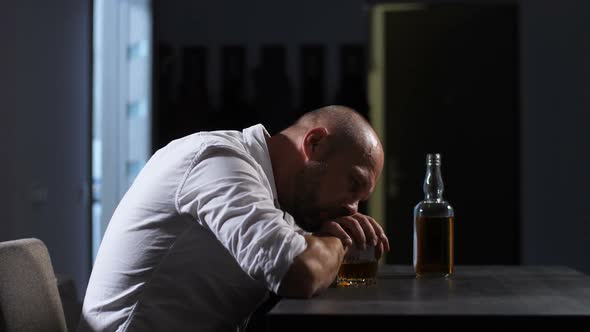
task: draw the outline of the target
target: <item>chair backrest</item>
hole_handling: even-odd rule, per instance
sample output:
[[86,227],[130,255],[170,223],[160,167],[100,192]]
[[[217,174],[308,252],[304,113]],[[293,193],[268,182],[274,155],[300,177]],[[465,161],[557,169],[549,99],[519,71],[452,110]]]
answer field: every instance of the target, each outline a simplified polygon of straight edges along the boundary
[[56,279],[47,249],[43,242],[37,239],[30,238],[4,242],[0,242],[0,311],[4,326],[0,326],[0,331],[12,332],[17,331],[21,332],[36,331],[40,332],[67,331],[63,309],[58,290]]

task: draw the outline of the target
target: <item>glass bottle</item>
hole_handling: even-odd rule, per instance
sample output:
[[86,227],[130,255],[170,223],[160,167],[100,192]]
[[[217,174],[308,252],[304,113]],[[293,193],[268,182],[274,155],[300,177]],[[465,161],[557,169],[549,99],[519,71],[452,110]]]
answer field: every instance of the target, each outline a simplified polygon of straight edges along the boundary
[[454,266],[453,258],[454,250],[453,245],[454,231],[453,227],[454,217],[454,211],[450,204],[443,199],[444,186],[441,173],[441,154],[427,154],[426,161],[426,173],[423,187],[425,198],[414,207],[414,232],[413,265],[417,277],[448,277],[452,275]]

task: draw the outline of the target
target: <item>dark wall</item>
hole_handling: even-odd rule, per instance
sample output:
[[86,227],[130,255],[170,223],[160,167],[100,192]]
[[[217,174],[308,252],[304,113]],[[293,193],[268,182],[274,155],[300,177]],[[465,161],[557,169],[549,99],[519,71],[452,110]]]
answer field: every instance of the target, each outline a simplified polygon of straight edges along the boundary
[[[173,0],[173,1],[154,1],[154,25],[156,42],[165,42],[176,47],[189,46],[193,45],[206,47],[208,52],[208,83],[213,105],[220,105],[221,54],[223,45],[246,45],[246,62],[248,69],[252,69],[258,64],[261,46],[271,44],[278,44],[287,47],[286,68],[288,75],[292,81],[295,95],[299,95],[298,86],[299,75],[298,68],[299,47],[305,44],[322,45],[326,47],[326,60],[325,64],[327,96],[334,96],[337,92],[339,65],[338,47],[343,44],[367,43],[366,19],[368,14],[364,0],[330,0],[316,1],[312,0],[284,1],[263,0],[255,1],[224,0],[208,1]],[[247,94],[253,94],[252,90],[248,89]]]
[[74,279],[78,288],[79,296],[83,296],[90,270],[90,251],[88,189],[90,154],[89,148],[90,136],[89,126],[91,91],[91,37],[91,1],[81,0],[38,1],[20,0],[16,1],[0,1],[0,149],[2,159],[0,166],[0,241],[29,237],[39,238],[47,245],[56,273],[66,275]]
[[[353,103],[366,106],[365,90],[366,28],[366,11],[362,0],[294,1],[266,1],[247,2],[231,0],[209,1],[176,0],[154,2],[155,63],[154,68],[154,150],[173,139],[200,130],[243,128],[256,123],[263,123],[271,134],[283,129],[304,112],[329,104]],[[303,87],[315,87],[311,91]],[[367,107],[359,107],[362,112]]]
[[588,200],[590,196],[590,175],[588,171],[590,158],[590,2],[582,0],[548,1],[530,1],[522,2],[522,87],[523,93],[522,134],[522,200],[523,204],[522,241],[522,252],[523,262],[529,264],[559,264],[573,267],[590,274],[590,212]]
[[518,264],[520,256],[519,245],[520,205],[519,196],[520,90],[518,9],[516,5],[444,4],[390,12],[384,16],[385,38],[385,81],[384,88],[386,165],[386,215],[388,235],[395,248],[388,257],[388,263],[411,264],[413,253],[413,207],[424,198],[425,157],[427,153],[440,153],[442,157],[442,173],[445,185],[444,196],[455,209],[454,234],[454,264]]

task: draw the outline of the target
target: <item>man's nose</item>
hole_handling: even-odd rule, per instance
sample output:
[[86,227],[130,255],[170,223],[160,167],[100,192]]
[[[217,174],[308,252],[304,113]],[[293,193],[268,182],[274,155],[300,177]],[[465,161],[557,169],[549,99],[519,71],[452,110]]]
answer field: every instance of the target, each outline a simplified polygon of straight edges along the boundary
[[353,215],[357,213],[358,211],[358,201],[356,201],[352,203],[345,204],[344,207],[346,211],[347,215]]

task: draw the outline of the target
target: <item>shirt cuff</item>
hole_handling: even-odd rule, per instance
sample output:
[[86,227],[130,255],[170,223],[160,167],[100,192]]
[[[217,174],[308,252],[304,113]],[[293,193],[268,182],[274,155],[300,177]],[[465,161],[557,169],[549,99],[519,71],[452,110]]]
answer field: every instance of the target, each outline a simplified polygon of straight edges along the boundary
[[272,265],[266,268],[266,279],[272,291],[277,294],[282,281],[282,280],[291,266],[295,258],[307,248],[307,243],[303,235],[295,232],[292,229],[284,234],[283,239],[278,251],[274,257],[268,257],[267,264]]

